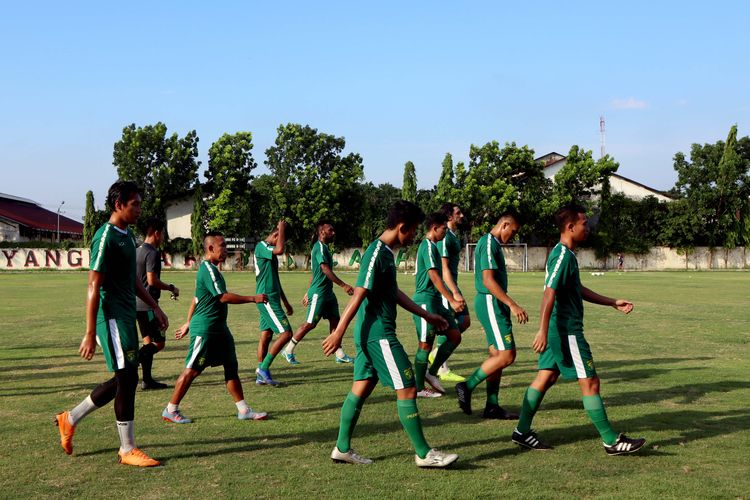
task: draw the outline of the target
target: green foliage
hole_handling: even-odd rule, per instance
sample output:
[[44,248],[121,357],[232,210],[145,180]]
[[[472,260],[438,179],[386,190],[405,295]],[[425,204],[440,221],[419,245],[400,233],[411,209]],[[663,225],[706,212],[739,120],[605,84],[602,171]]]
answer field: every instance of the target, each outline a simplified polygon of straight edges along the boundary
[[360,184],[358,191],[360,200],[362,200],[362,211],[356,216],[359,221],[357,234],[359,238],[358,245],[364,247],[374,240],[380,233],[386,229],[386,223],[387,213],[389,209],[397,200],[401,199],[402,191],[388,183],[381,184],[377,186],[370,182]]
[[454,181],[454,169],[452,156],[450,153],[446,153],[442,163],[441,174],[437,185],[435,189],[435,199],[438,206],[443,203],[452,202],[454,195],[455,186]]
[[417,179],[415,167],[412,161],[407,161],[404,167],[404,171],[402,187],[402,199],[408,201],[413,202],[417,202]]
[[591,150],[582,150],[575,144],[570,150],[564,166],[559,170],[555,176],[553,188],[553,194],[555,205],[560,206],[572,202],[591,207],[598,196],[607,195],[609,188],[609,176],[617,171],[619,164],[608,155],[594,161]]
[[90,244],[97,229],[96,222],[96,210],[94,204],[94,197],[93,193],[90,189],[86,194],[85,211],[84,219],[83,240],[84,246],[88,247]]
[[193,195],[193,209],[191,217],[191,229],[192,251],[193,256],[197,257],[203,254],[203,240],[206,233],[206,207],[201,186],[198,183]]

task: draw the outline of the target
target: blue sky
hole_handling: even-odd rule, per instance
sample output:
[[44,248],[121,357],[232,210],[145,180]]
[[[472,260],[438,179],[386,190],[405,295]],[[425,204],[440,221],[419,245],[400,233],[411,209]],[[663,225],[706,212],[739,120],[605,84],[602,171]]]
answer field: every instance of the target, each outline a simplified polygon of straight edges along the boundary
[[671,164],[675,151],[689,151],[690,144],[724,140],[731,125],[737,122],[741,136],[750,134],[750,95],[747,91],[750,8],[746,1],[705,2],[532,2],[525,6],[496,2],[427,1],[335,2],[132,2],[113,4],[105,2],[15,2],[4,5],[0,23],[0,148],[1,192],[31,198],[54,210],[63,199],[68,216],[82,217],[85,192],[92,188],[99,206],[116,174],[112,162],[112,147],[125,125],[161,122],[180,135],[197,130],[203,170],[209,145],[225,132],[252,131],[259,174],[265,172],[263,151],[273,142],[278,124],[296,121],[347,139],[347,150],[363,155],[366,179],[400,186],[405,161],[414,161],[421,189],[436,184],[443,155],[450,151],[456,161],[467,160],[469,146],[493,140],[530,145],[539,156],[553,150],[565,154],[573,143],[594,151],[598,158],[600,114],[607,120],[607,150],[620,164],[619,173],[662,190],[672,187],[676,178]]

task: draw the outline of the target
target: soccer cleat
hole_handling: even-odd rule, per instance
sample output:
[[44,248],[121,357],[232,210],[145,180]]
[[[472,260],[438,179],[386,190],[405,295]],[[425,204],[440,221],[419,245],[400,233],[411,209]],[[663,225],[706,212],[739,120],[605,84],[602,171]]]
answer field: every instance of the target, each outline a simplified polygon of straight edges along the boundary
[[548,450],[552,449],[552,446],[540,440],[536,433],[532,430],[526,433],[522,433],[515,429],[512,434],[511,441],[523,447],[534,450]]
[[422,390],[417,392],[417,397],[424,398],[435,398],[442,397],[442,394],[429,388],[426,387]]
[[297,365],[301,364],[296,358],[295,354],[293,353],[289,354],[285,352],[284,351],[283,355],[287,362],[291,365]]
[[55,424],[58,428],[60,435],[60,439],[61,445],[66,454],[70,455],[73,451],[73,445],[72,441],[75,430],[75,426],[70,423],[68,410],[58,414],[55,417]]
[[263,385],[278,386],[278,382],[272,379],[271,375],[270,370],[264,370],[260,368],[256,368],[256,385]]
[[268,418],[268,414],[265,412],[256,412],[250,409],[246,412],[239,411],[236,417],[240,420],[265,420]]
[[439,373],[439,379],[444,382],[453,382],[451,383],[465,382],[466,378],[453,372],[449,370],[449,371],[443,373]]
[[442,385],[437,377],[428,372],[425,373],[425,381],[434,389],[444,395],[446,392]]
[[619,434],[619,435],[615,443],[611,445],[604,444],[604,448],[607,455],[618,455],[636,452],[645,444],[646,440],[643,438],[629,438],[624,434]]
[[507,411],[501,407],[497,405],[487,405],[484,410],[483,414],[483,418],[488,419],[511,420],[517,420],[519,417],[519,415],[512,412]]
[[456,384],[455,388],[459,405],[459,406],[465,414],[470,415],[472,414],[471,401],[471,392],[465,382],[461,382]]
[[340,451],[336,445],[331,454],[331,458],[334,462],[345,463],[349,463],[361,465],[368,465],[374,462],[370,459],[359,455],[352,449],[345,453]]
[[150,457],[138,448],[134,448],[128,452],[124,453],[121,451],[118,452],[118,462],[124,465],[129,465],[141,467],[152,467],[161,466],[160,462]]
[[458,454],[451,454],[442,452],[432,448],[425,457],[421,458],[417,455],[415,455],[415,461],[417,466],[422,467],[441,468],[446,467],[456,461],[458,458]]
[[165,389],[169,386],[167,384],[159,382],[152,380],[147,382],[145,380],[141,382],[141,390],[158,390]]
[[341,364],[346,364],[353,363],[353,358],[348,355],[344,354],[344,356],[340,358],[338,357],[335,358],[335,362]]
[[179,409],[174,412],[170,412],[166,407],[162,414],[163,420],[179,424],[187,424],[192,423],[192,420],[182,415]]

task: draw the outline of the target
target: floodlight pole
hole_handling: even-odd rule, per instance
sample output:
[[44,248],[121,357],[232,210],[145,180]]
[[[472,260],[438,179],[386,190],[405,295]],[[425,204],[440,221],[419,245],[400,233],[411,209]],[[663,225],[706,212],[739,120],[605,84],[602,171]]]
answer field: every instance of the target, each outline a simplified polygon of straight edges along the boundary
[[56,240],[58,244],[60,241],[60,213],[61,209],[65,202],[63,200],[57,210],[57,223]]

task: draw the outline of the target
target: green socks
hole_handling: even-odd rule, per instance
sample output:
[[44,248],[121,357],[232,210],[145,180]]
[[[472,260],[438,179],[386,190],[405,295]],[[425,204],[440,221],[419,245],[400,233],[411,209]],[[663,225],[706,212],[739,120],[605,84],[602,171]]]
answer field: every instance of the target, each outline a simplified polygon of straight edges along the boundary
[[449,340],[446,340],[440,347],[437,352],[434,360],[429,369],[429,373],[436,376],[441,365],[448,359],[455,349],[456,349],[457,345],[453,343]]
[[487,380],[486,384],[487,398],[486,406],[498,406],[499,404],[498,400],[499,394],[500,384],[500,380]]
[[522,407],[517,428],[518,431],[522,433],[526,433],[530,431],[533,418],[541,403],[545,394],[531,387],[529,387],[525,393],[522,404]]
[[582,396],[583,406],[590,419],[597,429],[603,441],[607,445],[611,445],[615,443],[619,435],[613,430],[607,417],[603,402],[600,395],[594,396]]
[[349,451],[352,434],[360,413],[364,400],[350,392],[343,403],[340,419],[340,426],[336,445],[339,451],[345,453]]
[[275,356],[270,353],[270,350],[269,352],[265,357],[263,361],[259,366],[260,369],[265,370],[269,370],[271,364],[275,358]]
[[428,365],[428,361],[429,351],[418,348],[415,358],[414,371],[417,391],[420,391],[424,389],[424,384],[425,374],[427,370]]
[[[404,429],[412,443],[415,449],[416,453],[420,458],[424,458],[430,450],[423,434],[422,425],[415,399],[407,399],[405,400],[397,400],[397,407],[399,418]],[[342,411],[342,423],[343,421],[343,409]]]
[[480,367],[475,370],[467,379],[465,383],[470,391],[473,391],[481,382],[485,380],[488,376]]
[[436,335],[435,348],[439,349],[442,345],[442,344],[446,342],[447,338],[447,336],[443,335]]

